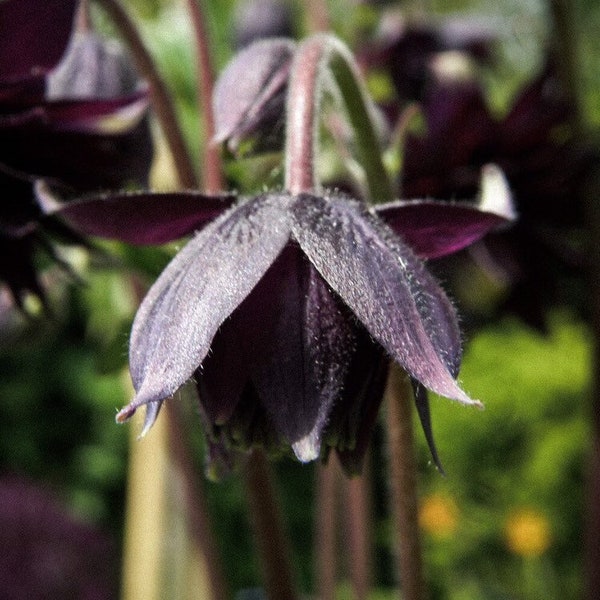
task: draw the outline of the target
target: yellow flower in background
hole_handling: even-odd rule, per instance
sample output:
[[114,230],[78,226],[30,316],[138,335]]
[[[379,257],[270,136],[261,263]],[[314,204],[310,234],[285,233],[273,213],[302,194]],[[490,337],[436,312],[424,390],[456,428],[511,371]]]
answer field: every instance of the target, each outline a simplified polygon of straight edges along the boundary
[[438,537],[450,537],[456,530],[458,522],[459,513],[458,506],[452,498],[441,494],[433,494],[424,498],[421,505],[419,513],[419,523],[422,529],[433,536]]
[[547,518],[540,512],[531,508],[522,508],[512,512],[507,518],[504,530],[505,540],[508,547],[513,553],[525,557],[533,557],[541,555],[547,550],[551,543],[551,527]]

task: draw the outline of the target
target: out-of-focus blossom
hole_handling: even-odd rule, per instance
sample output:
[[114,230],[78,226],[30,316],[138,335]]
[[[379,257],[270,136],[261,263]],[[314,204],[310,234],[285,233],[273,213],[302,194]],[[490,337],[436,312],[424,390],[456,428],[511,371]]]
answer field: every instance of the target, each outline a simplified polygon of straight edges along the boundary
[[505,117],[495,119],[488,109],[481,87],[471,78],[447,77],[443,71],[431,80],[422,100],[427,129],[424,135],[411,134],[406,138],[401,185],[404,194],[445,199],[471,197],[477,188],[479,168],[490,161],[498,164],[506,174],[519,215],[519,222],[509,231],[486,239],[486,254],[512,281],[507,307],[517,312],[534,326],[544,328],[544,307],[556,301],[556,272],[580,269],[583,265],[577,249],[582,228],[582,188],[590,167],[599,160],[578,142],[570,125],[573,107],[566,101],[552,65],[548,65],[538,77],[524,87]]
[[498,36],[488,22],[471,17],[460,17],[448,18],[438,23],[406,19],[401,13],[395,11],[385,13],[380,24],[375,38],[359,52],[359,60],[366,70],[382,70],[390,75],[399,100],[403,102],[419,100],[422,96],[430,76],[430,65],[438,54],[449,51],[459,51],[480,62],[487,62],[491,59],[493,46]]
[[78,521],[69,515],[59,503],[51,492],[38,484],[21,478],[5,476],[0,479],[0,545],[2,549],[0,556],[0,595],[4,600],[21,600],[25,598],[36,600],[52,598],[87,600],[108,600],[116,596],[118,561],[114,545],[108,537],[96,528]]
[[507,518],[504,530],[506,544],[511,551],[518,555],[529,558],[542,555],[550,546],[552,539],[551,527],[547,518],[540,512],[534,509],[528,508],[513,511]]
[[[145,116],[147,106],[146,91],[137,82],[125,56],[111,44],[101,40],[89,31],[72,33],[77,3],[34,0],[6,0],[0,4],[0,16],[3,32],[0,48],[0,188],[3,194],[0,209],[0,242],[14,258],[11,264],[1,265],[0,276],[11,288],[16,301],[20,302],[25,291],[31,291],[44,298],[33,267],[35,250],[43,249],[53,255],[52,246],[45,233],[55,225],[48,223],[44,232],[38,224],[42,214],[34,199],[33,186],[38,178],[59,181],[74,193],[146,184],[152,154],[149,129]],[[78,240],[76,235],[63,231],[67,239]]]
[[285,101],[289,73],[296,44],[285,37],[257,41],[238,53],[227,66],[217,81],[213,95],[213,107],[216,129],[214,138],[216,142],[226,142],[230,150],[236,150],[244,139],[257,134],[263,146],[282,139],[284,125]]
[[237,48],[242,49],[251,43],[262,39],[284,37],[293,37],[294,30],[292,10],[289,3],[284,0],[244,0],[237,3],[234,18],[234,41]]

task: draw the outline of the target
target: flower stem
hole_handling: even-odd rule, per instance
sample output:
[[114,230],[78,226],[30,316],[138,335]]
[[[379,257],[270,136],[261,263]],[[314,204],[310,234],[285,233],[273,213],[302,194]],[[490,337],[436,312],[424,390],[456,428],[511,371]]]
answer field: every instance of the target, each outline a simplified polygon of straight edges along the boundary
[[185,499],[192,536],[206,566],[210,587],[212,600],[225,600],[229,597],[208,513],[208,509],[203,491],[198,482],[199,478],[187,441],[187,433],[184,428],[180,405],[174,402],[169,404],[166,417],[169,427],[169,444],[172,455],[183,476]]
[[367,468],[362,475],[353,477],[345,480],[346,512],[347,519],[346,524],[348,535],[348,545],[350,556],[349,568],[355,600],[366,600],[369,594],[370,580],[370,571],[369,514],[369,503]]
[[199,0],[188,0],[189,9],[195,33],[197,57],[199,114],[203,115],[204,121],[203,133],[205,140],[203,146],[203,162],[202,166],[203,188],[206,193],[217,193],[223,191],[223,181],[220,155],[218,146],[212,142],[215,131],[215,126],[212,102],[212,96],[214,81],[209,45],[204,16]]
[[290,558],[290,553],[272,480],[270,467],[263,451],[255,448],[249,456],[245,469],[246,496],[258,551],[263,571],[264,583],[266,595],[269,600],[297,600]]
[[334,600],[335,596],[336,574],[336,484],[340,478],[339,467],[334,457],[330,457],[327,465],[317,465],[316,487],[315,542],[316,571],[317,579],[317,597],[321,600]]
[[176,116],[173,104],[166,86],[134,23],[119,0],[96,0],[108,14],[127,42],[139,72],[149,82],[152,104],[160,123],[174,160],[181,186],[185,188],[197,188],[198,183],[187,147]]
[[298,48],[291,70],[287,101],[287,114],[285,188],[293,194],[318,191],[318,184],[315,171],[318,129],[323,80],[332,74],[338,86],[356,137],[356,143],[372,200],[379,202],[393,200],[393,192],[381,158],[381,150],[377,137],[367,94],[350,51],[336,38],[327,34],[315,34],[302,43]]
[[418,519],[418,508],[416,474],[416,460],[414,450],[412,410],[412,390],[408,376],[398,366],[393,364],[390,369],[386,391],[389,447],[389,457],[391,472],[391,500],[397,535],[397,567],[402,588],[402,599],[407,600],[423,600],[425,593],[422,571],[422,561]]

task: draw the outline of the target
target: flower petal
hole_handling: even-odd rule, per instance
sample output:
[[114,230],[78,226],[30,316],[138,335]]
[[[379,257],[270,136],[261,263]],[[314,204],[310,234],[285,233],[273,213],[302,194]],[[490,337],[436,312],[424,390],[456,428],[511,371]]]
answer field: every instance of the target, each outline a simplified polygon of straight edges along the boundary
[[434,463],[440,473],[445,474],[441,461],[438,454],[433,435],[430,412],[429,401],[426,389],[413,379],[412,381],[413,390],[417,411],[426,440]]
[[294,41],[284,38],[274,38],[255,42],[237,54],[224,70],[216,83],[213,98],[215,118],[215,141],[222,142],[230,138],[240,138],[255,130],[267,118],[271,117],[273,112],[283,114],[285,99],[282,92],[287,83],[287,78],[295,46]]
[[234,195],[209,196],[196,192],[161,193],[139,192],[94,196],[75,201],[62,203],[56,197],[55,191],[44,181],[37,181],[35,188],[38,203],[46,215],[54,215],[62,218],[74,229],[84,234],[119,240],[131,244],[161,244],[180,238],[200,229],[232,205],[236,198]]
[[304,195],[299,197],[293,208],[292,232],[311,261],[371,334],[409,374],[428,388],[443,396],[468,404],[477,404],[458,386],[451,373],[451,366],[456,362],[458,330],[455,314],[447,298],[437,283],[411,251],[369,212],[350,200],[338,197],[322,198]]
[[[257,346],[262,350],[251,363],[251,378],[261,401],[279,434],[287,439],[299,460],[305,462],[316,459],[320,453],[322,432],[334,402],[340,398],[347,374],[354,341],[352,325],[348,322],[348,315],[321,277],[296,245],[290,245],[285,249],[247,300],[248,306],[242,307],[255,317],[252,339],[262,340]],[[263,305],[268,297],[268,308]]]
[[482,172],[480,199],[478,205],[466,202],[445,202],[434,200],[397,201],[372,208],[421,258],[436,258],[456,252],[480,239],[489,232],[509,223],[516,218],[508,184],[501,170],[493,165],[486,165]]
[[354,475],[361,473],[365,457],[383,398],[389,365],[389,361],[382,347],[373,341],[369,333],[362,327],[356,327],[356,333],[358,338],[341,401],[335,406],[326,430],[327,444],[335,447],[341,464],[347,474]]
[[117,415],[117,421],[123,421],[130,417],[140,405],[165,399],[173,394],[194,372],[206,356],[218,328],[251,291],[287,243],[290,233],[288,204],[285,198],[274,196],[262,196],[237,205],[203,230],[173,259],[152,287],[138,310],[132,329],[130,348],[130,369],[137,394],[132,402]]

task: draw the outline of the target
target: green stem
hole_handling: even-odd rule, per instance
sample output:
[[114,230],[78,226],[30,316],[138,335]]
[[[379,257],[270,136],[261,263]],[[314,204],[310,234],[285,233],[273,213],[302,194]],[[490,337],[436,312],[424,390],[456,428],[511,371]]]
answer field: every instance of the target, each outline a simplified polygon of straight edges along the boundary
[[223,572],[218,551],[209,516],[207,502],[201,484],[201,478],[195,466],[192,454],[189,447],[187,431],[184,426],[184,417],[178,402],[169,403],[166,417],[169,427],[169,442],[171,453],[183,476],[185,499],[192,537],[196,543],[196,547],[203,559],[209,579],[211,600],[226,600],[229,596],[226,582]]
[[293,194],[318,191],[319,187],[315,172],[315,162],[323,80],[333,74],[346,108],[346,112],[354,131],[360,160],[364,169],[371,200],[378,202],[393,200],[393,190],[381,158],[381,148],[377,137],[367,94],[352,56],[346,46],[336,38],[327,34],[315,34],[302,43],[297,51],[291,71],[288,90],[287,113],[285,187]]
[[190,156],[176,116],[174,107],[165,83],[158,72],[157,68],[136,27],[126,10],[118,0],[96,0],[109,15],[128,45],[139,72],[149,82],[152,105],[157,116],[173,157],[180,183],[185,188],[197,188],[198,184]]

